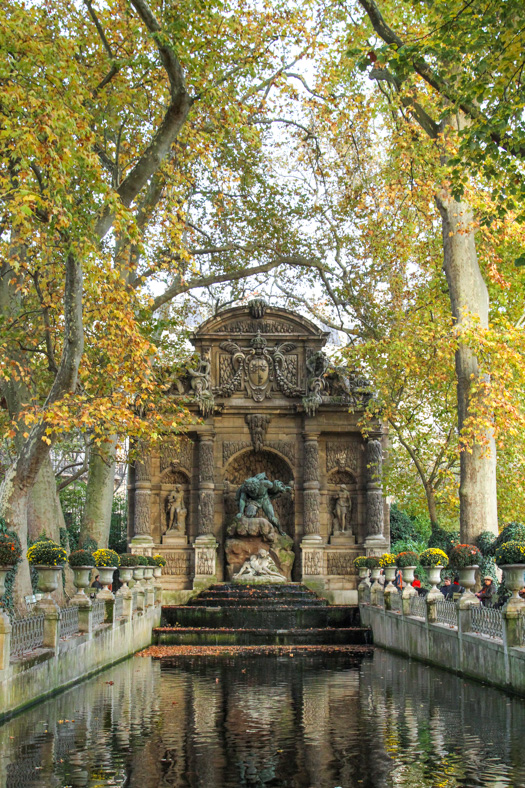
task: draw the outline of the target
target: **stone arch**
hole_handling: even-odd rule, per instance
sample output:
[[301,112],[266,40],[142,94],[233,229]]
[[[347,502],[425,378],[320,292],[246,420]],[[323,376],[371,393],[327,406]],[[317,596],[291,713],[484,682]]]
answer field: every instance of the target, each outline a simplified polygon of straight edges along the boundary
[[[287,484],[294,479],[294,473],[288,460],[278,453],[269,449],[264,449],[258,452],[250,449],[238,452],[229,460],[224,472],[224,480],[229,483],[229,489],[225,496],[225,517],[226,523],[232,520],[237,512],[235,497],[235,492],[245,479],[264,471],[270,480],[279,479]],[[285,532],[290,535],[294,534],[295,514],[294,502],[290,493],[278,497],[273,502],[274,509]]]
[[342,484],[351,485],[357,485],[357,479],[355,473],[345,468],[336,468],[329,473],[327,480],[329,485],[338,485]]

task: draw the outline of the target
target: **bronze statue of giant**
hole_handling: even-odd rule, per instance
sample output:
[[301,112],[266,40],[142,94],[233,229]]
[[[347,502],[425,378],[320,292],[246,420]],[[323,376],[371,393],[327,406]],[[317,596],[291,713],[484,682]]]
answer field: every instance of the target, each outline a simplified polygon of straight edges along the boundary
[[[234,519],[227,527],[227,538],[225,548],[228,574],[231,579],[240,572],[243,566],[249,566],[250,557],[259,554],[261,550],[270,551],[277,572],[289,580],[294,559],[293,541],[283,530],[271,502],[281,495],[294,493],[292,484],[288,485],[279,480],[269,480],[264,471],[244,480],[237,490],[235,498],[239,510]],[[261,509],[264,516],[258,516]]]

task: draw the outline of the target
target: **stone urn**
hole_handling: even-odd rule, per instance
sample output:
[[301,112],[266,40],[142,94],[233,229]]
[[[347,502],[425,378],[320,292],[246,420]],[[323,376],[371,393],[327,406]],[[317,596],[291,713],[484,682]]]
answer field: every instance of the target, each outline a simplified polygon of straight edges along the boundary
[[144,578],[146,582],[146,583],[149,587],[151,584],[150,580],[151,581],[153,577],[154,567],[150,566],[143,567],[144,571]]
[[56,591],[62,578],[62,574],[63,566],[45,566],[42,564],[33,564],[33,569],[36,569],[38,576],[37,587],[44,595],[38,604],[43,607],[49,606],[56,607],[55,601],[48,595]]
[[141,565],[133,568],[133,578],[136,584],[135,584],[134,588],[138,590],[143,590],[142,580],[144,579],[144,571],[145,567]]
[[78,599],[87,600],[87,597],[84,589],[89,587],[91,574],[92,566],[73,566],[71,567],[73,574],[73,583],[77,591],[74,598],[76,602]]
[[428,600],[444,598],[440,591],[437,587],[441,580],[441,572],[445,567],[441,565],[436,565],[434,566],[428,566],[424,567],[428,573],[429,581],[431,584],[431,588],[428,593],[426,599]]
[[380,567],[376,567],[371,569],[371,583],[372,581],[371,590],[371,604],[382,604],[380,595],[383,589],[379,582],[379,578],[381,569]]
[[415,565],[411,566],[400,567],[403,576],[404,586],[402,592],[402,598],[409,598],[418,594],[417,589],[412,586],[412,582],[414,581],[414,574],[416,567]]
[[103,586],[103,588],[98,595],[98,599],[114,599],[113,592],[109,589],[109,585],[113,583],[113,575],[117,568],[117,567],[96,566],[96,569],[100,578],[100,582]]
[[476,572],[479,568],[478,564],[473,566],[463,567],[458,569],[459,579],[460,585],[464,586],[465,590],[463,596],[464,600],[473,597],[477,599],[472,591],[476,583]]
[[387,584],[385,588],[385,593],[397,593],[397,590],[393,583],[396,573],[396,565],[392,565],[384,567],[385,579]]
[[504,581],[506,586],[512,591],[512,595],[508,600],[505,606],[506,611],[519,610],[525,607],[525,600],[519,596],[519,591],[524,587],[524,578],[525,564],[504,564],[500,566],[504,574]]
[[160,578],[162,575],[162,567],[160,566],[155,566],[157,567],[153,567],[153,576],[156,578]]
[[127,585],[133,578],[134,571],[135,567],[128,567],[121,566],[119,569],[119,575],[122,585],[119,591],[123,592],[129,590],[129,586]]

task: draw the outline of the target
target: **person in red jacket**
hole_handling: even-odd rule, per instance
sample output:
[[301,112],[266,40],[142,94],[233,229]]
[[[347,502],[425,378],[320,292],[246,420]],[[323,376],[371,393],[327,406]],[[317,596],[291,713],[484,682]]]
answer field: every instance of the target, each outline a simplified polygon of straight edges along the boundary
[[417,589],[421,588],[421,582],[419,579],[417,574],[415,572],[414,576],[414,580],[412,582],[412,586]]

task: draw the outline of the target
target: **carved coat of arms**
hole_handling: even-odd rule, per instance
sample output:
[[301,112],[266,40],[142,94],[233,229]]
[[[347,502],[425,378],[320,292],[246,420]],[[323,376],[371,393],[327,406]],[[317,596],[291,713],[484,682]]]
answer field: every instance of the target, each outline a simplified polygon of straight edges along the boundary
[[294,397],[301,396],[302,392],[296,385],[287,379],[283,369],[286,355],[296,349],[296,345],[291,342],[283,342],[270,349],[266,339],[258,331],[251,341],[249,347],[242,347],[232,340],[221,342],[220,348],[230,354],[233,374],[228,383],[214,390],[214,393],[220,396],[230,396],[237,390],[244,387],[251,398],[256,402],[261,402],[267,397],[271,397],[271,390],[275,388],[281,391],[288,397]]

